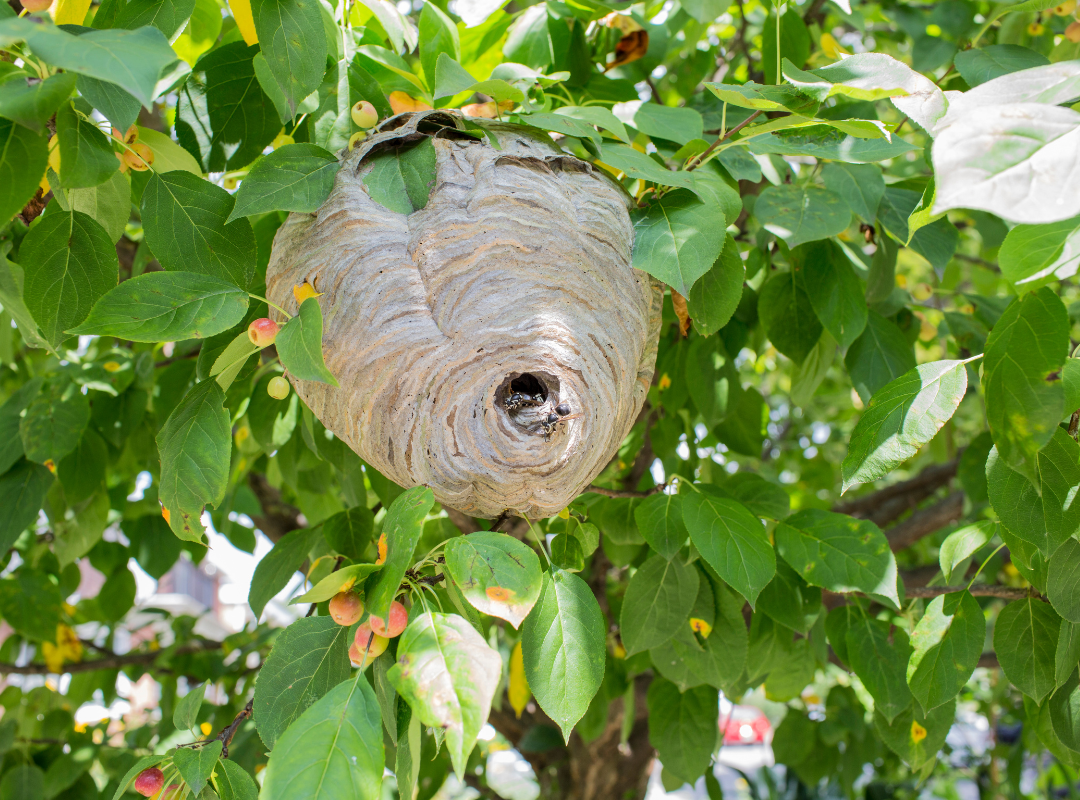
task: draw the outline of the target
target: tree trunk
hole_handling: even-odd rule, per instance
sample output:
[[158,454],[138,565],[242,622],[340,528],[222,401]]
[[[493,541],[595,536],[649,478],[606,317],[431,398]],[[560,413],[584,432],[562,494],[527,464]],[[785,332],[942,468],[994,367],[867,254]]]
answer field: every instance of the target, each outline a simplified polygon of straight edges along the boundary
[[[607,722],[602,733],[591,742],[584,742],[575,730],[567,747],[557,747],[543,752],[522,754],[533,767],[541,788],[541,798],[548,800],[632,800],[643,797],[654,760],[654,751],[648,740],[646,693],[650,679],[647,675],[635,678],[634,722],[625,745],[620,745],[624,706],[622,697],[613,699],[609,706]],[[558,728],[533,702],[518,720],[508,706],[498,711],[492,710],[489,722],[516,746],[535,724]]]

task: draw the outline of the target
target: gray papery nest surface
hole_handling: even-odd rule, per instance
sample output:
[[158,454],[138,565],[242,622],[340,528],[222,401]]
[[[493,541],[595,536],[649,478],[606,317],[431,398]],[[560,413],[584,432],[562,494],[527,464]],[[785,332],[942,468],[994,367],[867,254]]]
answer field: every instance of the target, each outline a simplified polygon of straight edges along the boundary
[[[394,116],[344,158],[330,197],[315,214],[293,213],[277,233],[267,273],[268,298],[294,314],[298,309],[291,288],[308,281],[317,289],[324,320],[324,357],[341,386],[291,379],[297,391],[321,422],[372,466],[401,486],[428,485],[440,503],[477,517],[496,517],[505,511],[543,518],[561,511],[607,465],[638,416],[653,376],[662,308],[661,287],[645,273],[630,267],[634,234],[628,212],[630,197],[596,168],[559,150],[550,139],[524,127],[487,124],[500,147],[463,135],[461,117],[440,111]],[[426,207],[407,215],[389,210],[370,198],[362,179],[368,153],[433,134],[438,173]],[[512,410],[514,394],[532,398]],[[571,417],[546,428],[553,415]]]

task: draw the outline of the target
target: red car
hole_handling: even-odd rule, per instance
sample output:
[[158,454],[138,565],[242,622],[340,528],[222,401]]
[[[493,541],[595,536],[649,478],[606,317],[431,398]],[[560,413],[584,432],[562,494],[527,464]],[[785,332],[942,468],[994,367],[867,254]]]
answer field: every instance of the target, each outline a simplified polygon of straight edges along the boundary
[[770,722],[763,712],[755,707],[751,706],[738,705],[720,709],[719,725],[724,729],[724,746],[734,745],[769,744],[773,735]]

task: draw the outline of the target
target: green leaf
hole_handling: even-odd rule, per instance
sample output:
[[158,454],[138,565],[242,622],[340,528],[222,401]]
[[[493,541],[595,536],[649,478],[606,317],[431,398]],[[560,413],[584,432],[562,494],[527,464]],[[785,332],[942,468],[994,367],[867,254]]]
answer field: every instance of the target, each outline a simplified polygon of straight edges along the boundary
[[327,601],[339,593],[351,589],[358,584],[363,585],[363,580],[369,575],[380,570],[382,565],[368,564],[353,564],[333,572],[321,580],[307,592],[290,601],[290,605],[301,603],[319,603]]
[[[259,346],[252,343],[246,330],[240,333],[227,344],[215,358],[209,372],[209,377],[214,377],[216,381],[223,391],[227,391],[250,357],[261,350]],[[205,345],[203,353],[208,352]]]
[[227,191],[185,171],[154,173],[143,193],[142,214],[147,242],[165,270],[197,272],[231,282],[242,289],[248,288],[255,270],[256,260],[255,238],[249,223],[245,218],[227,222],[234,206],[234,198]]
[[352,642],[351,629],[337,624],[329,617],[305,617],[295,621],[278,634],[271,651],[256,678],[253,708],[255,725],[262,740],[272,751],[296,719],[333,688],[349,677],[351,670],[347,653]]
[[436,176],[436,153],[430,138],[425,138],[418,143],[389,147],[367,157],[361,162],[360,175],[369,195],[373,200],[391,211],[407,215],[426,207]]
[[141,102],[131,94],[116,84],[80,74],[77,78],[77,88],[80,95],[96,109],[120,131],[127,131],[130,126],[135,123],[142,106]]
[[305,300],[301,305],[298,313],[282,326],[275,339],[275,346],[282,364],[290,375],[301,380],[319,381],[334,386],[339,385],[335,377],[326,367],[322,351],[323,321],[321,309],[316,298],[312,297]]
[[792,248],[802,243],[834,236],[846,230],[851,220],[851,212],[841,196],[829,190],[814,186],[799,186],[784,184],[780,186],[770,186],[760,194],[754,206],[754,214],[766,229],[785,241]]
[[18,765],[4,774],[3,779],[0,783],[0,797],[4,800],[42,800],[45,796],[45,776],[37,764],[30,763]]
[[770,518],[778,521],[788,516],[790,512],[790,499],[788,493],[781,487],[759,475],[749,472],[739,472],[724,478],[721,488],[757,516]]
[[223,407],[226,396],[215,381],[204,381],[191,389],[166,421],[156,438],[162,466],[157,498],[170,513],[170,526],[177,536],[188,541],[203,542],[205,534],[200,517],[206,504],[218,506],[224,499],[228,478],[232,440],[229,412]]
[[[744,599],[718,580],[703,578],[699,583],[699,594],[691,615],[711,624],[712,630],[701,644],[688,621],[679,627],[674,636],[661,646],[650,651],[650,657],[654,665],[664,677],[673,682],[682,690],[706,684],[728,692],[738,683],[746,662],[748,647],[748,634],[742,614]],[[707,619],[709,608],[702,607],[703,601],[714,602],[712,620]]]
[[85,213],[105,229],[111,241],[116,242],[123,236],[126,225],[131,215],[131,182],[128,176],[116,170],[108,180],[92,188],[63,190],[53,193],[59,207],[65,211],[75,211]]
[[1052,280],[1063,280],[1075,275],[1080,266],[1080,217],[1073,218],[1050,224],[1018,225],[1008,232],[999,250],[998,261],[1003,275],[1018,288],[1033,289]]
[[845,646],[848,663],[874,699],[875,710],[889,723],[912,705],[912,695],[906,681],[906,667],[912,651],[907,635],[901,628],[892,628],[890,637],[890,626],[888,622],[869,617],[864,610],[852,615],[852,622],[845,635]]
[[770,84],[776,84],[781,82],[777,73],[778,64],[777,47],[785,62],[798,68],[803,66],[810,54],[812,43],[807,25],[797,11],[788,8],[781,18],[779,28],[779,43],[777,39],[777,16],[775,11],[765,20],[762,31],[761,63],[765,81]]
[[1010,469],[999,456],[995,447],[986,461],[989,497],[1003,524],[1015,535],[1038,548],[1045,558],[1052,556],[1060,545],[1080,530],[1080,510],[1073,501],[1080,484],[1080,448],[1063,429],[1056,429],[1051,440],[1036,456],[1034,467],[1038,483],[1034,485],[1020,473]]
[[[739,376],[731,358],[726,354],[722,338],[694,337],[685,358],[685,381],[689,384],[688,392],[706,424],[711,426],[723,420],[737,402],[740,393]],[[635,541],[641,541],[639,535]]]
[[993,327],[987,340],[983,370],[983,385],[988,423],[1001,457],[1012,467],[1032,476],[1035,456],[1051,438],[1065,412],[1063,387],[1059,377],[1069,350],[1069,325],[1064,305],[1050,289],[1044,287],[1012,303]]
[[1050,558],[1047,580],[1047,595],[1054,608],[1064,619],[1074,623],[1080,623],[1080,542],[1073,538],[1068,538]]
[[40,390],[44,378],[34,378],[27,381],[0,406],[0,476],[5,473],[25,454],[19,430],[23,412]]
[[267,603],[285,587],[307,558],[316,540],[318,532],[308,529],[300,529],[287,534],[260,560],[255,569],[249,592],[248,601],[257,621],[261,617]]
[[913,651],[907,666],[907,678],[910,689],[923,708],[929,710],[953,700],[973,673],[982,652],[986,625],[980,605],[968,591],[938,596],[928,604],[923,616],[913,630],[911,640]]
[[604,678],[606,646],[606,626],[603,615],[591,590],[582,579],[570,573],[557,569],[545,574],[541,596],[523,625],[522,640],[524,666],[528,684],[539,705],[561,729],[565,741],[585,713]]
[[701,114],[692,108],[666,106],[655,103],[645,102],[639,107],[633,118],[633,124],[637,129],[651,138],[660,138],[684,145],[695,139],[702,139],[704,126]]
[[445,548],[446,569],[457,584],[470,604],[479,611],[506,620],[518,629],[539,598],[543,581],[539,559],[532,548],[506,534],[479,531],[470,535],[450,539]]
[[689,533],[683,521],[682,497],[677,494],[669,494],[661,492],[644,499],[633,511],[638,528],[648,544],[666,560],[674,559],[687,541]]
[[62,185],[66,188],[85,188],[97,186],[110,178],[120,167],[109,139],[90,121],[81,118],[70,104],[65,104],[56,115],[56,126],[60,156],[60,174]]
[[703,558],[727,584],[740,593],[753,607],[761,591],[772,579],[776,570],[775,554],[761,521],[740,504],[707,485],[697,485],[698,491],[683,497],[683,518],[693,543]]
[[660,555],[653,555],[639,567],[627,586],[620,617],[620,634],[629,656],[661,645],[672,637],[678,628],[686,622],[698,593],[699,578],[696,569],[683,563],[681,559],[669,560]]
[[418,485],[402,493],[391,504],[383,521],[379,544],[380,556],[385,543],[385,560],[374,585],[368,588],[366,606],[369,615],[386,619],[392,602],[397,593],[406,570],[411,566],[413,555],[423,530],[423,522],[434,503],[434,496],[430,488]]
[[601,148],[601,155],[600,159],[603,163],[623,172],[631,177],[653,182],[665,186],[671,186],[696,191],[694,174],[683,171],[671,171],[648,155],[639,151],[628,145],[617,143],[604,143]]
[[397,726],[399,731],[395,756],[395,774],[399,795],[403,797],[415,797],[421,765],[422,745],[422,725],[419,715],[415,714],[407,703],[400,703],[398,711],[399,715]]
[[774,275],[762,286],[758,298],[758,315],[769,339],[778,351],[789,357],[797,364],[802,364],[814,348],[821,336],[823,327],[814,312],[813,306],[800,280],[791,272],[782,272]]
[[116,18],[113,27],[134,30],[147,25],[158,29],[170,40],[183,29],[195,8],[195,0],[128,0]]
[[862,165],[833,162],[825,165],[822,171],[822,177],[827,189],[842,197],[850,209],[862,221],[870,225],[874,222],[877,210],[885,191],[885,184],[880,167],[870,165]]
[[573,536],[562,532],[553,537],[550,542],[551,563],[560,569],[570,572],[581,572],[585,565],[583,548],[580,542]]
[[256,162],[242,182],[236,197],[236,202],[228,221],[269,211],[314,212],[326,201],[333,187],[339,164],[335,155],[313,144],[291,144],[279,148]]
[[1003,671],[1010,682],[1038,703],[1057,688],[1056,675],[1056,655],[1061,619],[1047,603],[1032,598],[1010,602],[1000,611],[994,625],[994,648]]
[[90,420],[90,406],[87,396],[81,393],[79,385],[60,378],[48,381],[43,388],[28,404],[18,427],[26,458],[39,463],[51,462],[58,463],[76,448]]
[[271,753],[259,797],[265,800],[375,800],[380,799],[385,756],[378,705],[374,692],[361,672],[353,680],[342,682],[304,712],[279,739],[279,745]]
[[[100,541],[107,526],[110,505],[108,494],[101,485],[105,463],[104,458],[95,476],[99,485],[98,490],[87,498],[77,501],[69,498],[70,505],[63,518],[54,521],[54,534],[57,538],[54,545],[54,551],[61,568],[65,567],[85,555]],[[104,450],[105,443],[98,437]]]
[[215,776],[216,787],[221,800],[258,800],[259,789],[249,773],[236,762],[226,758],[219,761],[221,769]]
[[38,513],[45,499],[45,495],[53,481],[53,476],[45,466],[22,459],[0,476],[0,504],[6,511],[0,518],[0,548],[6,553],[25,529],[38,519]]
[[[1080,213],[1080,194],[1076,193],[1068,180],[1062,180],[1060,168],[1080,147],[1080,112],[1047,104],[1025,113],[1016,107],[1021,104],[979,105],[951,109],[933,144],[932,154],[937,190],[933,211],[939,213],[955,208],[984,210],[1017,223],[1038,224],[1054,222],[1073,217]],[[1014,76],[1005,76],[982,85],[974,91],[993,90],[996,84]]]
[[181,341],[192,338],[206,338],[227,330],[240,323],[248,309],[248,295],[232,283],[212,276],[186,272],[153,272],[126,280],[99,299],[83,323],[69,332],[73,335],[111,336],[141,342]]
[[996,78],[1016,71],[1050,64],[1049,60],[1043,55],[1026,47],[1013,44],[999,44],[978,48],[973,48],[959,52],[954,59],[954,66],[970,87],[974,87]]
[[255,0],[250,4],[261,50],[279,89],[284,95],[292,116],[296,113],[298,104],[320,86],[325,70],[328,48],[319,4],[310,0]]
[[1074,751],[1080,751],[1080,680],[1075,668],[1070,677],[1053,695],[1048,704],[1053,730],[1065,746]]
[[733,405],[729,405],[727,416],[714,427],[713,432],[732,452],[758,458],[762,451],[769,415],[769,409],[760,393],[754,387],[748,387],[736,394]]
[[809,584],[840,593],[863,592],[884,598],[898,606],[896,562],[886,538],[873,522],[819,509],[806,509],[791,516],[777,526],[775,533],[776,545],[780,554]]
[[809,633],[821,611],[821,590],[810,586],[782,558],[777,560],[777,571],[772,580],[762,591],[758,601],[760,610],[779,624],[805,635]]
[[1061,686],[1068,680],[1069,676],[1080,660],[1080,623],[1074,623],[1067,621],[1062,621],[1059,631],[1059,635],[1055,655],[1055,688]]
[[57,110],[64,101],[70,97],[75,87],[76,75],[69,73],[59,73],[41,80],[35,75],[24,70],[14,70],[0,80],[0,109],[3,109],[4,116],[39,134],[45,129],[45,123]]
[[374,517],[371,511],[364,507],[355,507],[334,515],[324,521],[322,528],[323,536],[334,551],[351,559],[358,560],[371,539],[374,523]]
[[689,312],[696,330],[704,336],[711,336],[725,326],[730,320],[741,300],[746,269],[737,245],[733,238],[728,234],[720,254],[711,267],[692,287],[687,298]]
[[[461,61],[461,50],[458,30],[454,22],[437,6],[425,1],[419,17],[419,55],[424,74],[430,87],[434,87],[439,76],[436,65],[443,54],[455,62]],[[439,95],[436,90],[435,97],[449,95]]]
[[179,731],[190,731],[196,726],[204,698],[207,684],[205,681],[197,686],[191,688],[185,696],[176,701],[173,711],[173,724]]
[[42,642],[51,642],[55,638],[57,625],[61,622],[61,595],[54,577],[23,566],[11,577],[0,580],[0,614],[8,625],[21,635],[29,639]]
[[962,573],[957,569],[994,537],[997,531],[997,524],[986,519],[960,528],[950,534],[941,545],[939,552],[939,561],[944,579],[946,584],[950,584],[954,577],[962,577]]
[[741,85],[721,83],[706,83],[705,86],[721,101],[736,107],[766,111],[788,111],[794,113],[803,113],[815,109],[818,103],[795,86],[789,84],[771,85],[760,85],[751,81]]
[[155,28],[92,30],[73,35],[55,26],[29,19],[25,27],[25,39],[36,56],[55,67],[118,85],[138,99],[148,109],[155,96],[156,84],[163,74],[177,59],[165,36]]
[[57,347],[66,337],[65,331],[76,326],[86,318],[95,302],[118,283],[118,260],[113,243],[104,228],[88,216],[78,211],[58,212],[44,216],[24,238],[19,254],[21,264],[27,271],[24,294],[27,307],[50,344]]
[[36,133],[12,121],[0,117],[0,220],[8,221],[20,211],[35,194],[48,162],[48,150],[47,137]]
[[928,443],[954,414],[967,389],[967,362],[946,360],[919,365],[876,392],[852,433],[848,453],[843,462],[844,492],[855,485],[879,479],[916,454],[922,446]]
[[804,246],[798,254],[797,269],[802,281],[802,286],[818,319],[845,352],[862,333],[866,326],[868,314],[863,286],[846,256],[832,242],[820,242]]
[[874,713],[874,729],[885,744],[914,770],[918,770],[933,762],[944,744],[956,715],[955,702],[950,702],[925,713],[915,704],[898,715],[890,724],[880,712]]
[[911,345],[896,325],[872,309],[868,315],[867,324],[862,334],[850,347],[845,357],[845,364],[854,387],[864,403],[869,404],[877,391],[916,367],[916,361]]
[[608,131],[624,142],[630,142],[631,138],[623,122],[611,112],[608,108],[600,106],[565,106],[554,110],[555,115],[568,117],[572,119],[583,121]]
[[680,693],[675,685],[665,680],[653,679],[649,686],[647,697],[649,713],[649,740],[665,768],[692,785],[710,765],[717,738],[718,716],[718,693],[714,687],[699,687]]
[[78,747],[71,752],[63,754],[50,763],[44,777],[44,798],[50,800],[71,787],[90,769],[94,762],[97,754],[96,748],[91,747]]
[[247,46],[243,41],[234,41],[216,48],[202,57],[195,66],[195,70],[179,91],[175,129],[178,142],[199,161],[201,170],[218,171],[241,168],[251,163],[275,137],[282,125],[274,104],[261,87],[256,74],[257,45]]
[[461,777],[480,730],[487,720],[491,705],[502,674],[502,658],[462,616],[425,611],[411,620],[402,637],[397,650],[397,662],[386,675],[425,725],[443,730],[456,774]]

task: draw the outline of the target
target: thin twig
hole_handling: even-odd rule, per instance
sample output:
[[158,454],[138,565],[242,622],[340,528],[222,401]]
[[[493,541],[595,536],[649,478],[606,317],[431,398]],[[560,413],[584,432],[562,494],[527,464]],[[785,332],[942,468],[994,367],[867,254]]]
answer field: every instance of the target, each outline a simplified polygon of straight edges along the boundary
[[[132,654],[116,655],[100,659],[65,664],[61,667],[60,674],[85,672],[98,670],[123,668],[127,666],[142,665],[161,671],[171,671],[166,668],[153,666],[153,662],[163,655],[168,654],[168,650],[159,650]],[[0,663],[0,674],[46,675],[55,673],[47,665],[33,663],[22,666],[12,664]],[[222,642],[207,641],[180,647],[172,654],[179,655],[218,649],[222,647]]]
[[764,112],[757,110],[746,119],[719,137],[702,153],[698,156],[687,166],[685,171],[692,171],[702,164],[718,146],[751,123],[755,119]]
[[612,498],[642,498],[647,497],[662,491],[669,485],[665,482],[644,491],[616,490],[606,488],[593,485],[588,486],[584,491],[598,494]]
[[222,741],[223,746],[221,757],[228,758],[228,749],[235,735],[241,724],[253,715],[253,699],[248,701],[244,708],[237,714],[233,721],[220,732],[216,739]]
[[969,262],[983,266],[994,271],[1000,272],[1000,268],[998,264],[981,258],[960,253],[954,253],[953,257],[958,260]]

